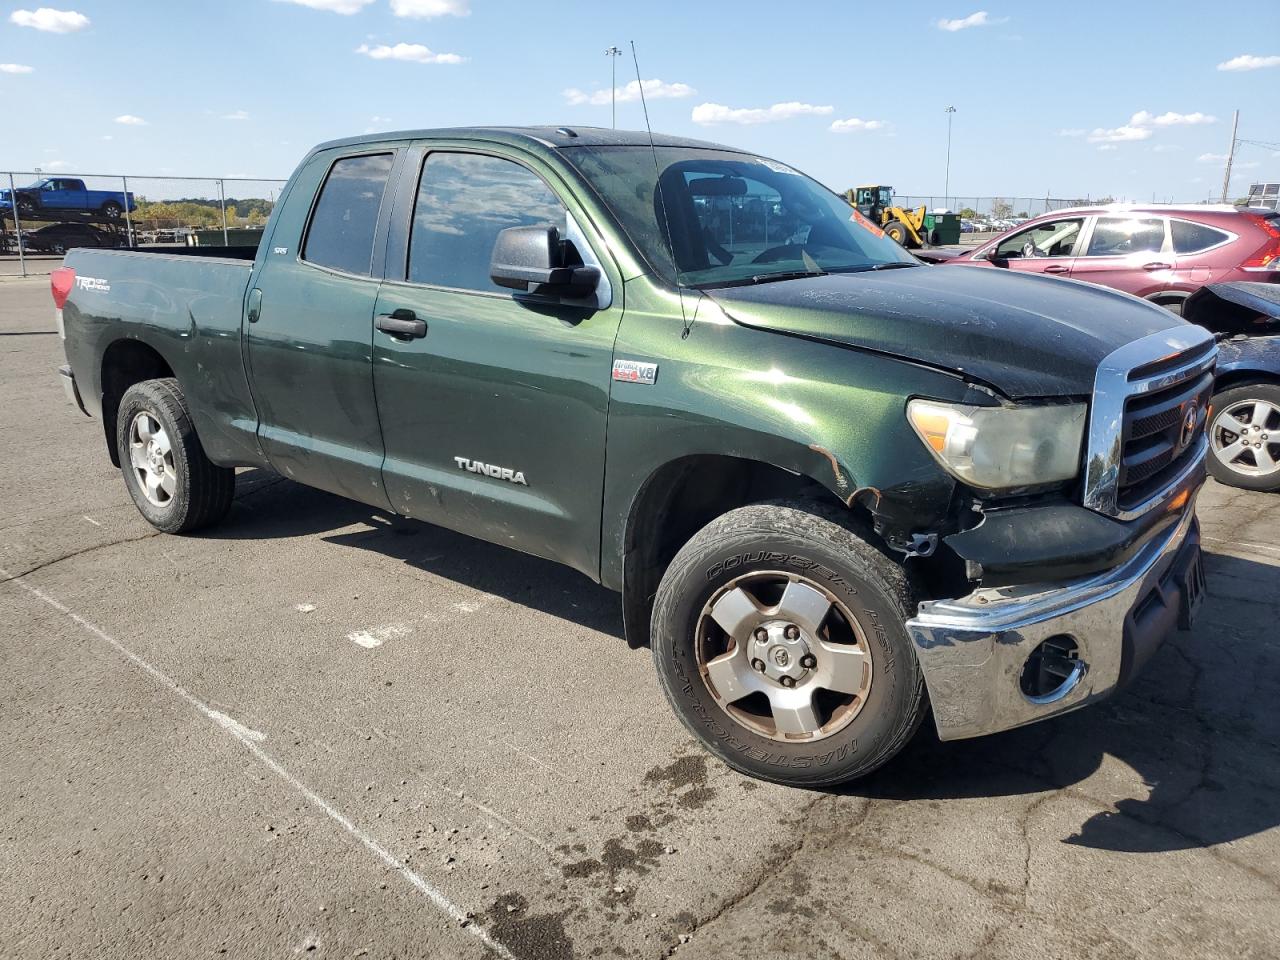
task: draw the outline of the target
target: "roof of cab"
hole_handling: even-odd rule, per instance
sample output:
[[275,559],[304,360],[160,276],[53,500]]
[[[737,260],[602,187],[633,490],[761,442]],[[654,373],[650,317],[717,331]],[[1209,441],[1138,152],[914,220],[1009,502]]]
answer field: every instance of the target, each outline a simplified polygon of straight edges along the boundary
[[[577,125],[512,127],[502,126],[441,128],[372,133],[325,142],[316,147],[315,151],[333,148],[402,140],[435,139],[488,141],[530,148],[554,149],[602,146],[650,146],[650,134],[645,131],[630,131]],[[655,146],[709,148],[736,152],[745,152],[721,144],[654,133],[652,139]]]

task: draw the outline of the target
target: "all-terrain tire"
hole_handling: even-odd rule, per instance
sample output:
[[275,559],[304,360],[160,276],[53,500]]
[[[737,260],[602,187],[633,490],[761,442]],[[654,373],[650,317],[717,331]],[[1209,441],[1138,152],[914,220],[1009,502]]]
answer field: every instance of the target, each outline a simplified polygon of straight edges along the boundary
[[[234,469],[217,466],[209,460],[198,438],[183,394],[176,379],[166,378],[146,381],[130,386],[120,401],[116,428],[117,449],[127,488],[140,512],[157,529],[167,533],[186,533],[218,523],[229,511],[234,493]],[[152,502],[145,488],[145,473],[135,467],[136,437],[131,435],[140,413],[157,422],[167,440],[168,456],[162,456],[164,471],[171,471],[172,491],[162,491],[163,503]],[[154,424],[148,419],[148,433],[154,432]]]
[[[660,681],[672,708],[686,727],[707,749],[733,768],[754,777],[793,786],[823,787],[867,775],[898,753],[914,734],[928,709],[923,676],[903,623],[915,612],[913,591],[903,569],[847,524],[848,518],[807,503],[780,502],[748,506],[730,511],[707,525],[679,550],[660,581],[653,614],[651,644]],[[721,707],[699,667],[696,631],[708,602],[727,586],[755,570],[793,574],[820,586],[848,610],[861,626],[871,658],[872,680],[860,710],[846,726],[815,740],[788,742],[750,730]]]

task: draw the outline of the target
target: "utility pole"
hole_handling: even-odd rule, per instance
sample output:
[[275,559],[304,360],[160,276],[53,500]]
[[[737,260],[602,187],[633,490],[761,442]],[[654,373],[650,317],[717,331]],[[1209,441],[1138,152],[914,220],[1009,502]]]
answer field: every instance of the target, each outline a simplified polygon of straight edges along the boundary
[[945,181],[944,191],[945,195],[944,203],[950,210],[949,177],[949,171],[951,147],[952,121],[954,113],[957,112],[954,106],[948,105],[944,112],[947,114],[948,124]]
[[1239,111],[1235,110],[1233,116],[1233,122],[1230,146],[1227,158],[1222,191],[1221,202],[1228,203],[1229,184],[1237,141],[1237,132],[1239,115]]
[[606,56],[611,57],[611,98],[612,120],[612,127],[616,130],[616,58],[621,55],[622,51],[616,46],[611,46],[604,51]]

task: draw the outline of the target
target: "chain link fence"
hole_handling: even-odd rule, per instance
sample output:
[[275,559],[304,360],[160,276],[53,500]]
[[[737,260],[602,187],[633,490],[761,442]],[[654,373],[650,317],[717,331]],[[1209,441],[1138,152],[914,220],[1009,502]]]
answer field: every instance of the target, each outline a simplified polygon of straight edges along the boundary
[[72,247],[158,248],[194,245],[255,245],[286,181],[282,179],[253,179],[238,177],[162,177],[33,171],[0,171],[0,262],[6,262],[0,272],[14,274],[47,273],[56,265],[63,252]]

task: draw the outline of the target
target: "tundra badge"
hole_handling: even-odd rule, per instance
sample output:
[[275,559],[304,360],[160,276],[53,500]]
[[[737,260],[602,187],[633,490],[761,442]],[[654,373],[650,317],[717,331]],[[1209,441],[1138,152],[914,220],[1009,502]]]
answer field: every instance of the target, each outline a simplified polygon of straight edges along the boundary
[[454,457],[455,462],[459,468],[474,473],[480,473],[490,477],[522,485],[528,485],[524,475],[522,471],[515,471],[511,469],[468,459],[463,457]]

